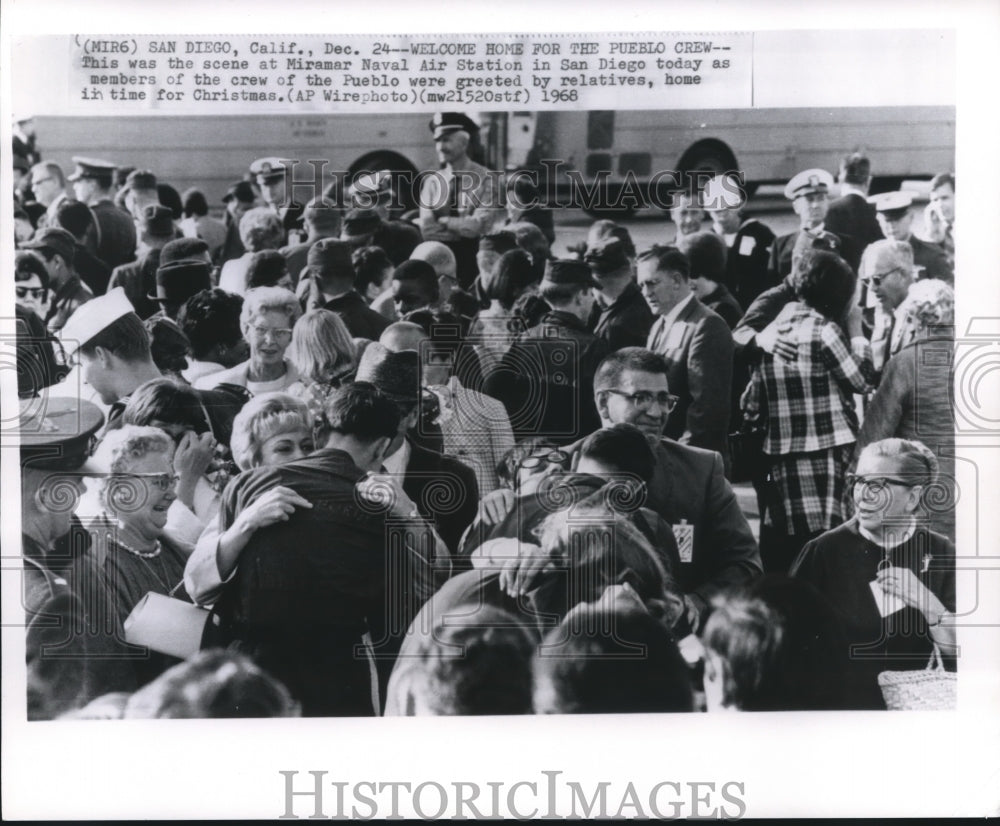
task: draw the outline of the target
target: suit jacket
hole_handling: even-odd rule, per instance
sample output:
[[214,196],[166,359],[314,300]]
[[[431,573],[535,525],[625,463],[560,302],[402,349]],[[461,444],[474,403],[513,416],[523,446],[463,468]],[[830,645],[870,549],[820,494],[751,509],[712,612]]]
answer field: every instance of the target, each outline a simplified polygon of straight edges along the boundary
[[853,237],[860,247],[861,252],[871,243],[884,237],[876,217],[876,209],[861,194],[850,192],[830,202],[824,225],[827,230],[837,234]]
[[410,442],[411,453],[403,478],[403,490],[416,505],[421,516],[434,522],[440,536],[453,554],[457,552],[461,536],[476,516],[479,500],[478,485],[475,472],[456,458],[431,451]]
[[[778,237],[773,244],[769,265],[769,276],[775,284],[790,274],[792,267],[792,257],[796,242],[802,230],[797,231]],[[856,273],[860,262],[861,251],[855,239],[835,232],[840,242],[841,255]]]
[[763,291],[775,285],[776,281],[770,275],[768,269],[770,251],[775,239],[775,233],[768,227],[759,221],[751,219],[743,222],[727,252],[727,285],[741,306],[746,308]]
[[655,318],[636,283],[632,281],[612,304],[603,307],[599,298],[595,303],[587,327],[597,336],[606,340],[612,352],[628,346],[644,347],[651,327]]
[[[653,479],[647,486],[646,507],[655,511],[674,527],[675,536],[683,520],[694,527],[690,561],[685,563],[682,547],[680,569],[677,578],[682,590],[695,596],[706,605],[714,594],[730,586],[747,582],[761,575],[762,568],[758,546],[729,482],[725,479],[721,457],[717,453],[683,445],[665,437],[653,445],[656,462]],[[565,449],[572,467],[576,468],[583,440]]]
[[311,276],[300,281],[296,292],[305,310],[320,308],[336,312],[344,323],[352,337],[369,339],[376,342],[385,329],[391,322],[383,316],[369,307],[361,296],[354,290],[326,302]]
[[692,297],[668,330],[664,326],[662,317],[655,322],[649,336],[647,348],[665,357],[669,367],[667,379],[670,392],[681,399],[669,416],[663,434],[685,444],[717,451],[725,458],[728,454],[727,440],[729,429],[731,388],[734,347],[731,330],[721,317],[703,305],[696,297]]
[[96,220],[98,231],[96,255],[112,269],[120,265],[134,260],[137,241],[135,224],[131,215],[118,207],[110,200],[105,199],[92,206],[91,210]]

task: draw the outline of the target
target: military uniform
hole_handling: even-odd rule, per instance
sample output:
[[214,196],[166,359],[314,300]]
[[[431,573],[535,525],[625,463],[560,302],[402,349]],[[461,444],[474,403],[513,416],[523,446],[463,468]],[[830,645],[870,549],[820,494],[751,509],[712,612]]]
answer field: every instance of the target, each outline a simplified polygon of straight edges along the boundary
[[[134,221],[131,215],[119,207],[108,197],[101,197],[95,202],[88,204],[94,217],[94,223],[83,243],[111,269],[134,260],[137,243],[137,236]],[[87,178],[110,182],[117,168],[115,164],[105,161],[79,157],[73,157],[77,169],[66,179],[71,182]]]
[[[114,691],[130,691],[136,689],[130,664],[120,655],[128,653],[124,643],[92,619],[86,583],[68,580],[63,574],[71,561],[66,554],[59,554],[59,539],[47,546],[36,536],[22,533],[23,587],[26,627],[27,715],[29,720],[50,719],[81,707],[102,694]],[[104,419],[95,405],[71,397],[44,399],[41,404],[27,406],[21,420],[21,467],[69,478],[77,475],[90,452],[91,440]],[[53,500],[66,494],[66,482],[53,481]],[[26,510],[34,504],[23,503]]]
[[305,206],[293,200],[292,172],[290,167],[291,161],[276,157],[268,157],[255,160],[250,167],[250,172],[255,178],[259,186],[264,190],[269,184],[282,179],[286,181],[286,204],[269,204],[281,220],[285,233],[285,241],[296,240],[288,233],[304,233],[304,216]]

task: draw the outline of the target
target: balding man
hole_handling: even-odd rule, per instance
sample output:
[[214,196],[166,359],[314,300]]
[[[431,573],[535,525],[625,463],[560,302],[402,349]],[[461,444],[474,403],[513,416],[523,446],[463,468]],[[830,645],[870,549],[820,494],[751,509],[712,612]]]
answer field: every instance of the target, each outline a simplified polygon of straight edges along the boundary
[[866,330],[871,341],[874,366],[879,375],[886,363],[907,341],[910,334],[905,323],[905,315],[900,309],[914,279],[913,251],[908,242],[886,239],[874,243],[866,249],[861,268],[863,280],[874,295],[878,303],[872,312],[866,311],[864,319]]
[[442,168],[429,173],[422,186],[419,199],[419,224],[424,240],[440,241],[448,245],[456,255],[458,285],[467,290],[477,275],[476,257],[479,239],[490,232],[494,225],[504,217],[500,207],[500,196],[492,171],[471,160],[468,153],[472,135],[478,132],[478,125],[462,113],[437,113],[429,124]]

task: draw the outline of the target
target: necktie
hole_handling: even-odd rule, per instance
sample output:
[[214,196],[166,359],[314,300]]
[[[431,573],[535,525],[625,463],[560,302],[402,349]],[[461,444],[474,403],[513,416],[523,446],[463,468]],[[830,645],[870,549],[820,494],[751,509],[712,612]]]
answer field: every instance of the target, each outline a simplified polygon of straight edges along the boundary
[[457,217],[459,214],[459,184],[457,175],[453,174],[449,181],[449,217]]

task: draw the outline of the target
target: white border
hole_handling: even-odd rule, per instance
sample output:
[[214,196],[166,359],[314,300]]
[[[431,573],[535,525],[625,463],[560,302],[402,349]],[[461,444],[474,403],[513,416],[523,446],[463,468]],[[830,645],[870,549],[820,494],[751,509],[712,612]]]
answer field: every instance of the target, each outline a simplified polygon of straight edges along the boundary
[[[749,815],[982,815],[1000,812],[1000,701],[996,680],[998,572],[982,574],[983,615],[994,627],[963,631],[963,712],[954,714],[730,715],[721,717],[531,718],[496,720],[267,721],[25,725],[6,712],[24,696],[11,631],[4,630],[3,812],[9,818],[277,817],[283,810],[281,770],[328,770],[331,778],[350,780],[538,780],[543,769],[563,769],[571,779],[633,780],[648,787],[661,780],[744,781]],[[783,2],[659,4],[508,2],[474,8],[470,3],[358,4],[215,2],[116,3],[13,1],[3,5],[2,125],[9,124],[9,38],[20,34],[88,31],[253,32],[371,32],[388,23],[399,31],[633,31],[823,29],[846,45],[857,28],[954,26],[958,31],[958,156],[960,245],[958,319],[1000,314],[997,265],[1000,260],[997,91],[1000,13],[993,2],[848,2],[813,12]],[[979,450],[982,490],[1000,490],[994,447]],[[985,495],[981,536],[997,556],[995,496]],[[11,201],[0,198],[1,243],[10,261]],[[4,515],[17,511],[17,480],[4,467]],[[11,519],[2,524],[4,547],[11,548]],[[960,519],[959,554],[968,535],[965,516]],[[9,140],[3,139],[3,170],[10,169]],[[9,268],[3,267],[4,290],[9,290]]]

